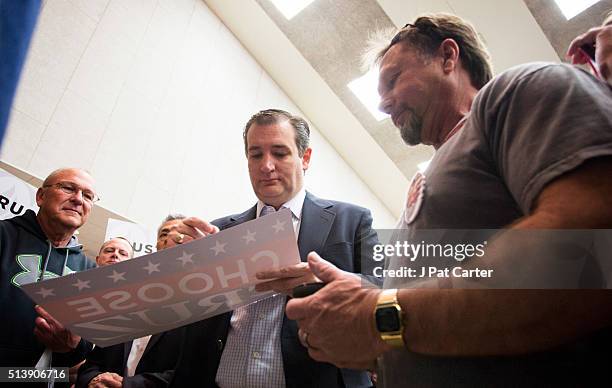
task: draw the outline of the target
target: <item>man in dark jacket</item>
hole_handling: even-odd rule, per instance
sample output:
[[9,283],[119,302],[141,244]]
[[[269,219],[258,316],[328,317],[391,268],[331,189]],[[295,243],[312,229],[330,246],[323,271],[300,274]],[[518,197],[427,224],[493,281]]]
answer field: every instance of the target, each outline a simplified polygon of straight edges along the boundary
[[[173,387],[189,386],[194,380],[202,387],[327,387],[371,387],[371,381],[366,371],[342,369],[330,364],[317,362],[308,356],[308,349],[299,343],[296,323],[286,317],[284,310],[288,295],[296,285],[318,281],[305,262],[278,270],[264,271],[257,276],[268,282],[257,285],[260,291],[273,290],[280,293],[263,300],[190,325],[185,328],[185,343],[172,383]],[[312,150],[309,146],[310,130],[305,120],[282,110],[270,109],[254,114],[245,126],[243,136],[251,184],[258,200],[256,204],[242,213],[215,220],[213,224],[224,230],[284,208],[290,210],[300,256],[304,261],[309,252],[315,251],[333,258],[334,264],[348,272],[371,274],[371,268],[362,267],[361,257],[364,252],[370,252],[378,242],[377,233],[371,229],[372,218],[369,210],[352,204],[318,198],[305,190],[304,175],[309,166]],[[216,229],[209,224],[193,218],[184,220],[183,225],[178,231],[184,234],[182,241],[202,237]]]
[[94,203],[98,198],[94,189],[94,179],[86,172],[79,169],[59,169],[50,174],[36,193],[37,204],[40,208],[37,214],[28,209],[25,214],[0,222],[0,308],[3,312],[3,318],[0,324],[0,366],[32,367],[37,364],[41,366],[71,366],[82,360],[91,345],[72,333],[40,307],[35,305],[21,289],[22,285],[85,270],[96,266],[82,253],[74,232],[86,222]]

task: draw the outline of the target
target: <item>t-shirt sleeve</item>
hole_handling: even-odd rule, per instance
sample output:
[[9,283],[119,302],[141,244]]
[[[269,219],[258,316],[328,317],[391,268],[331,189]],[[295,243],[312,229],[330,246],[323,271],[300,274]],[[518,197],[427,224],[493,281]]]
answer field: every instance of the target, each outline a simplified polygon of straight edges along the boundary
[[515,68],[499,76],[483,89],[474,102],[472,113],[487,140],[491,158],[501,178],[524,213],[529,214],[542,189],[554,179],[574,169],[590,158],[612,155],[612,89],[606,84],[597,80],[587,73],[572,66],[559,64],[541,64]]

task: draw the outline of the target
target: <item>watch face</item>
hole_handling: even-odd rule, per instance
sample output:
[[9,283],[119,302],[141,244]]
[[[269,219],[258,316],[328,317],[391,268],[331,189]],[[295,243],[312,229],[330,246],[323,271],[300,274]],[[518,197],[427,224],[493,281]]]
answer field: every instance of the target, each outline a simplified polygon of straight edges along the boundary
[[375,315],[377,331],[381,332],[395,332],[401,330],[401,324],[397,308],[393,306],[378,308]]

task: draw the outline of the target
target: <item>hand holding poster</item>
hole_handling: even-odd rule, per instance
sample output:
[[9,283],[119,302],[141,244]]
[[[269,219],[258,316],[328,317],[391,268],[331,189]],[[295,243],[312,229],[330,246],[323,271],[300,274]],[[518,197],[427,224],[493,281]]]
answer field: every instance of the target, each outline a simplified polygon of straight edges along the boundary
[[255,292],[254,285],[259,282],[254,276],[258,271],[298,264],[300,260],[289,210],[282,210],[204,238],[148,255],[107,266],[23,286],[23,290],[35,301],[73,332],[100,346],[109,346],[136,338],[165,331],[229,311],[246,304],[271,296],[272,292],[262,293]]

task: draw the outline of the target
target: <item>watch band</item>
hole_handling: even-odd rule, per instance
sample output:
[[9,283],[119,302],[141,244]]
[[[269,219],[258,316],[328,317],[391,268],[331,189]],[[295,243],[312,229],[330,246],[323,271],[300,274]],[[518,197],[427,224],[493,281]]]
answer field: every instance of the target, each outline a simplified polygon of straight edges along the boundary
[[398,289],[387,289],[382,291],[379,295],[376,307],[374,311],[376,321],[376,312],[384,308],[394,308],[399,322],[399,329],[394,331],[381,331],[377,325],[377,330],[380,334],[382,340],[394,347],[404,347],[405,345],[403,335],[403,331],[404,327],[403,323],[402,310],[397,297]]

